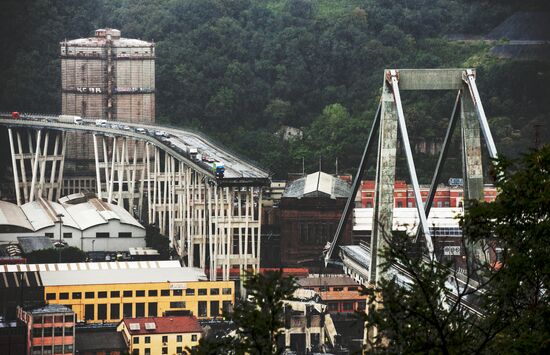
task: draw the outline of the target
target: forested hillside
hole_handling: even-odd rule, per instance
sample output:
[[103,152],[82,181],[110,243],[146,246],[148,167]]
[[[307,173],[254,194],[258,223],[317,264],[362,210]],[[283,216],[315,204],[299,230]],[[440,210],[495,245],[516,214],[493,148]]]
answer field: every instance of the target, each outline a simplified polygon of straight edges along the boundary
[[[489,56],[490,43],[482,41],[451,42],[446,36],[452,34],[484,35],[516,10],[541,10],[546,1],[525,1],[519,6],[512,1],[425,0],[390,1],[382,0],[86,0],[6,0],[0,4],[0,27],[2,31],[0,66],[0,110],[59,112],[60,106],[59,40],[90,36],[95,28],[110,27],[121,29],[123,36],[154,40],[157,47],[157,118],[162,122],[199,129],[272,170],[276,177],[284,177],[287,172],[300,171],[303,157],[308,171],[316,169],[321,155],[325,171],[334,171],[334,161],[338,157],[340,172],[354,172],[377,104],[384,68],[407,68],[476,67],[482,96],[500,151],[510,155],[533,146],[537,129],[540,141],[549,141],[548,114],[550,110],[550,63],[545,62],[500,60]],[[428,147],[440,144],[455,95],[405,95],[407,116],[419,166],[425,170],[435,161]],[[284,142],[276,133],[282,125],[303,128],[304,139]]]

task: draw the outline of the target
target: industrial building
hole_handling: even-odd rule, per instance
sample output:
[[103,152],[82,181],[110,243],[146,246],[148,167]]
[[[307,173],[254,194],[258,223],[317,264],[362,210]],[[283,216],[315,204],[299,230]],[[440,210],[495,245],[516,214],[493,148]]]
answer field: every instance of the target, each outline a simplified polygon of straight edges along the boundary
[[[280,255],[281,265],[287,267],[299,267],[310,266],[319,267],[321,255],[328,241],[331,241],[338,225],[342,211],[348,197],[352,192],[349,184],[341,179],[322,172],[317,172],[291,182],[287,185],[279,204],[281,229],[280,238]],[[351,223],[347,222],[345,228],[342,243],[351,243]]]
[[91,323],[118,322],[124,317],[155,317],[167,314],[191,314],[203,319],[221,317],[223,310],[230,310],[235,301],[235,289],[233,281],[208,281],[204,272],[197,268],[181,267],[178,261],[166,261],[116,262],[53,264],[25,264],[0,266],[0,279],[9,280],[7,290],[13,290],[11,294],[7,293],[1,297],[6,297],[17,291],[17,279],[32,280],[32,289],[37,299],[30,301],[64,305],[71,308],[74,312],[77,320]]
[[70,355],[74,354],[75,323],[75,317],[74,313],[70,308],[60,305],[46,305],[46,306],[34,308],[29,308],[17,307],[17,313],[18,319],[25,324],[27,329],[26,354],[29,355],[50,354],[61,355]]
[[[116,121],[151,124],[155,123],[155,43],[135,39],[123,38],[119,29],[96,29],[94,37],[66,40],[60,43],[61,69],[62,114]],[[80,178],[89,174],[93,167],[92,158],[94,154],[91,136],[83,133],[76,133],[75,139],[68,145],[66,153],[66,171],[75,177],[65,179],[65,184],[84,185],[90,180]],[[96,188],[92,183],[92,189]]]
[[61,42],[62,106],[62,114],[129,122],[150,123],[155,122],[155,43],[134,39],[122,38],[119,29],[96,29],[94,37],[75,39]]
[[131,247],[145,247],[145,228],[127,212],[123,207],[105,202],[96,198],[88,199],[75,204],[67,203],[58,203],[39,198],[38,199],[20,206],[0,200],[0,243],[18,242],[17,237],[28,236],[47,236],[53,240],[65,242],[69,246],[77,247],[85,251],[127,251]]
[[155,317],[125,318],[121,321],[117,329],[123,336],[128,346],[130,354],[151,354],[155,353],[168,354],[184,354],[187,347],[191,349],[197,346],[199,341],[203,334],[203,330],[195,316],[169,316],[167,317]]

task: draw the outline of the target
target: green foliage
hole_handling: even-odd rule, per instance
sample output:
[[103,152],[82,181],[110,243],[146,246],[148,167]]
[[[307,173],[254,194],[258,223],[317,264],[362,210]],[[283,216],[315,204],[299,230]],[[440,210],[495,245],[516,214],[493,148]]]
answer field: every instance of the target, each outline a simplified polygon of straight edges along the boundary
[[169,238],[161,234],[159,228],[153,225],[147,225],[146,228],[146,237],[145,235],[146,246],[155,249],[159,252],[161,259],[168,259],[170,256],[170,249],[169,245],[170,243]]
[[467,261],[467,280],[474,278],[480,282],[482,293],[472,289],[461,289],[457,300],[476,301],[484,315],[479,317],[468,312],[456,301],[450,301],[450,307],[444,307],[442,302],[444,293],[450,286],[448,277],[455,276],[450,267],[456,265],[428,262],[418,257],[407,236],[394,234],[384,255],[386,259],[385,270],[397,262],[411,277],[411,282],[405,285],[399,278],[383,279],[377,288],[365,290],[369,296],[369,313],[365,316],[369,325],[377,327],[378,337],[371,337],[371,352],[408,353],[437,353],[450,354],[477,353],[481,354],[520,353],[538,354],[550,351],[550,304],[547,291],[550,286],[550,268],[547,261],[550,254],[550,146],[546,146],[538,151],[533,151],[516,161],[499,160],[494,171],[499,194],[494,203],[472,202],[461,222],[466,239],[473,243],[464,243],[464,249],[471,245],[485,245],[489,247],[486,253],[493,253],[496,246],[503,249],[502,261],[496,265],[488,260]]
[[504,329],[489,346],[492,353],[545,353],[550,351],[550,299],[548,293],[550,286],[550,267],[548,263],[550,252],[550,144],[537,151],[532,151],[516,161],[500,160],[495,169],[496,185],[500,192],[494,203],[475,203],[468,211],[464,218],[463,225],[464,233],[475,241],[490,241],[490,245],[496,245],[503,250],[502,260],[497,271],[492,274],[493,281],[489,285],[484,304],[488,310],[487,320],[493,322]]
[[[419,0],[396,2],[381,0],[234,0],[100,0],[96,1],[74,0],[10,0],[0,2],[0,27],[5,35],[0,43],[0,76],[3,80],[0,90],[0,111],[58,112],[60,108],[60,81],[59,40],[91,36],[96,27],[118,27],[125,36],[156,41],[156,62],[157,116],[159,122],[197,128],[271,169],[276,177],[285,177],[288,172],[301,170],[301,160],[305,158],[307,171],[316,170],[319,154],[332,163],[338,157],[341,172],[354,172],[372,114],[377,105],[383,69],[390,67],[404,68],[457,67],[468,65],[479,67],[478,81],[488,116],[508,117],[519,136],[514,147],[531,145],[536,125],[541,123],[549,109],[548,64],[496,60],[488,55],[489,45],[482,42],[451,42],[443,36],[456,33],[484,34],[520,6],[507,1]],[[404,99],[406,117],[410,112],[423,119],[409,126],[412,144],[430,143],[444,134],[441,124],[448,115],[452,102],[420,95]],[[333,127],[335,137],[346,137],[342,143],[329,143],[336,151],[318,145],[325,137],[319,126],[325,118],[323,109],[337,103],[347,110],[349,120]],[[270,136],[277,132],[281,124],[297,127],[311,132],[303,143],[285,144]],[[427,171],[435,162],[435,157],[418,154],[418,170]],[[541,127],[540,140],[547,141],[550,134],[548,125]],[[504,141],[505,152],[517,154],[517,150]],[[532,0],[526,8],[543,5],[541,1]],[[497,146],[509,137],[497,135]],[[251,137],[260,139],[251,150]]]
[[27,262],[35,264],[38,263],[65,263],[82,262],[86,261],[87,257],[83,251],[76,247],[68,246],[69,247],[56,248],[52,248],[46,249],[36,250],[26,255]]
[[259,355],[278,354],[276,339],[284,325],[284,313],[283,300],[290,299],[297,287],[294,277],[283,277],[282,272],[278,271],[261,274],[248,274],[244,284],[247,291],[247,298],[237,301],[232,313],[225,317],[230,317],[236,327],[235,337],[228,336],[214,339],[207,338],[201,341],[198,347],[192,354],[218,354],[222,353]]

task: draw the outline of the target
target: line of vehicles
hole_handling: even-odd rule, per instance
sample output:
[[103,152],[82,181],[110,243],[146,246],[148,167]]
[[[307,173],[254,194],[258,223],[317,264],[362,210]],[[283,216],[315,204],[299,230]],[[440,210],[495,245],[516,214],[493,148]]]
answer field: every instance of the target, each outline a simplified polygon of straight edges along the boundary
[[98,127],[108,128],[120,130],[131,131],[142,134],[147,135],[156,139],[175,150],[180,154],[187,157],[195,162],[207,167],[218,179],[224,178],[225,170],[224,162],[217,161],[205,153],[201,153],[197,148],[186,145],[182,146],[175,144],[169,139],[173,137],[167,132],[159,130],[147,129],[140,127],[131,127],[123,122],[115,121],[108,121],[104,119],[96,119],[95,121],[85,120],[80,116],[70,115],[44,115],[24,114],[17,112],[11,112],[11,115],[4,114],[0,114],[0,116],[7,117],[14,119],[20,119],[42,121],[57,123],[76,124],[74,125],[94,124]]

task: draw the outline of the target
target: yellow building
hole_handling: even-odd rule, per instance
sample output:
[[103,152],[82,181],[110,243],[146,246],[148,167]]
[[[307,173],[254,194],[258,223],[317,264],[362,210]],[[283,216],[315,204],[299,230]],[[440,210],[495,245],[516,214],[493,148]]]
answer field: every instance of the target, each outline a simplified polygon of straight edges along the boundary
[[181,267],[178,261],[148,261],[144,262],[116,262],[36,265],[43,270],[38,270],[44,287],[45,302],[52,304],[61,304],[69,307],[75,312],[77,320],[91,322],[118,322],[124,317],[151,317],[162,316],[166,312],[193,315],[201,319],[221,317],[224,309],[231,309],[235,299],[234,281],[207,281],[203,271],[195,268]]
[[124,318],[117,327],[117,331],[122,332],[124,338],[127,343],[130,354],[135,355],[168,354],[188,354],[184,349],[196,347],[202,335],[202,329],[196,318],[192,316],[170,316],[167,317]]

